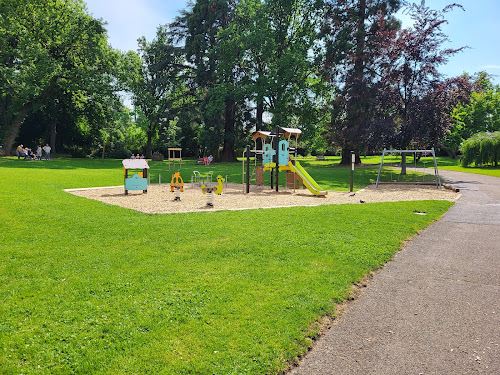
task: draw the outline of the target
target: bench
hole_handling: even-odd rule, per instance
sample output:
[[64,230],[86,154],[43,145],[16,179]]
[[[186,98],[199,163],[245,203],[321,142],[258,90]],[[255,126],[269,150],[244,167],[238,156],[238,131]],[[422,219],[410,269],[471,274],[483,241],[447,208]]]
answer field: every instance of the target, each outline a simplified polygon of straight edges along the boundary
[[317,161],[322,160],[326,160],[324,155],[317,155],[316,158]]

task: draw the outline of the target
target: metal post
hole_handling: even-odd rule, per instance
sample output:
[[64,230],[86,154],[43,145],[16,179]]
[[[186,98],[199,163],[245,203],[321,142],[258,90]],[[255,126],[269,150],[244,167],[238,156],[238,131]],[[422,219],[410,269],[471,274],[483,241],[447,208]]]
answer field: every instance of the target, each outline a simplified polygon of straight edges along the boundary
[[436,160],[434,146],[431,150],[433,157],[435,171],[435,175],[437,176],[439,187],[442,191],[442,186],[441,181],[438,170],[437,166],[437,162]]
[[247,146],[246,153],[247,153],[246,157],[247,161],[246,168],[246,173],[247,177],[246,182],[246,192],[248,195],[250,188],[250,146]]
[[352,150],[351,153],[351,163],[350,180],[350,192],[353,192],[353,176],[355,161],[355,154]]
[[381,162],[379,169],[379,170],[376,183],[376,188],[378,188],[379,181],[382,167],[384,158],[386,152],[386,148],[384,148],[382,157]]
[[279,150],[279,126],[276,126],[275,132],[276,130],[275,143],[275,149],[276,151],[275,158],[276,164],[275,162],[276,170],[276,192],[280,191],[279,190]]
[[128,177],[128,169],[125,169],[124,182],[125,191],[125,195],[128,195],[128,190],[126,188],[126,181]]

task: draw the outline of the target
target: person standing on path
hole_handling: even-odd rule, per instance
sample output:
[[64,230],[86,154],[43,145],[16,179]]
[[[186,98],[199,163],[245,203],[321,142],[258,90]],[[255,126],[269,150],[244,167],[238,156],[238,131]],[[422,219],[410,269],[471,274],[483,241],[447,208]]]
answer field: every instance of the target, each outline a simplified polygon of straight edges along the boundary
[[50,160],[50,156],[51,148],[48,143],[43,148],[44,153],[45,151],[45,158],[46,160]]

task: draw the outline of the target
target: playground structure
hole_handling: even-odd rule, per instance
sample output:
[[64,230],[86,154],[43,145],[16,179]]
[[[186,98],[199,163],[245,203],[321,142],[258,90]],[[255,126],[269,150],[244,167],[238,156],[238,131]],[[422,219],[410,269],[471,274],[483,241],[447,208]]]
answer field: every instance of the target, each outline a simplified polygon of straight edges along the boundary
[[208,197],[207,206],[213,207],[213,194],[221,195],[223,190],[223,184],[222,184],[225,180],[221,175],[217,175],[217,180],[218,184],[216,186],[208,187],[204,185],[201,185],[201,189],[203,193],[204,194],[208,194]]
[[180,172],[176,172],[172,177],[170,184],[171,192],[175,192],[175,196],[174,200],[179,201],[181,200],[180,196],[180,192],[184,192],[184,183],[182,177],[180,176]]
[[[257,186],[263,185],[264,175],[265,171],[270,171],[271,190],[275,184],[276,191],[279,192],[279,171],[286,171],[286,187],[296,189],[304,187],[308,189],[313,194],[317,196],[325,196],[329,193],[322,189],[310,175],[306,172],[297,159],[297,146],[298,138],[301,133],[301,129],[285,128],[277,126],[273,132],[263,131],[256,131],[252,137],[256,146],[251,150],[249,146],[243,153],[243,161],[242,182],[245,186],[245,175],[246,177],[246,193],[249,193],[250,180],[254,179]],[[250,175],[250,160],[251,154],[255,155],[253,172]],[[295,148],[290,147],[290,139],[295,136]],[[258,166],[259,159],[262,159],[262,164]],[[280,141],[282,135],[284,139]],[[267,139],[271,140],[267,144]],[[246,172],[245,169],[245,161],[246,163]]]
[[[145,193],[147,193],[148,185],[148,173],[149,165],[145,159],[124,159],[122,162],[124,174],[124,181],[125,195],[128,195],[128,190],[141,190]],[[142,170],[142,172],[138,172],[129,177],[129,170]]]
[[[391,150],[388,150],[384,148],[375,187],[378,188],[378,185],[382,183],[419,184],[428,184],[437,185],[441,190],[442,188],[441,180],[440,178],[436,160],[434,147],[428,150],[399,150],[395,149]],[[405,154],[413,154],[414,158],[414,169],[417,169],[416,163],[417,159],[417,153],[428,154],[432,155],[433,159],[434,171],[433,181],[426,181],[425,174],[420,177],[416,173],[413,181],[406,179],[402,182],[398,180],[400,175],[397,175],[397,180],[393,180],[393,172],[394,168],[391,168],[391,182],[381,182],[380,179],[384,161],[384,157],[389,154],[396,154],[394,153]],[[401,163],[399,166],[401,167]],[[425,169],[425,162],[424,167]]]
[[182,166],[182,148],[168,148],[168,157],[169,170],[170,172],[171,168],[170,162],[172,161],[173,163],[173,170],[175,170],[175,162],[178,161],[179,163],[179,170],[181,170]]

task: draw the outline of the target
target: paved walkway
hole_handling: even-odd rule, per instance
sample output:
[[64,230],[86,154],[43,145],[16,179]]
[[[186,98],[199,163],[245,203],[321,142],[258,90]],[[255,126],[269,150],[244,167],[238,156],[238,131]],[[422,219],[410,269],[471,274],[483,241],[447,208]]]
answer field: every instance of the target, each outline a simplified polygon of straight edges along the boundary
[[500,178],[440,170],[440,174],[450,185],[460,188],[462,196],[442,219],[429,227],[380,271],[358,300],[350,307],[346,313],[316,344],[297,368],[289,373],[294,375],[319,374],[364,374],[500,374]]

